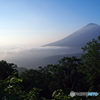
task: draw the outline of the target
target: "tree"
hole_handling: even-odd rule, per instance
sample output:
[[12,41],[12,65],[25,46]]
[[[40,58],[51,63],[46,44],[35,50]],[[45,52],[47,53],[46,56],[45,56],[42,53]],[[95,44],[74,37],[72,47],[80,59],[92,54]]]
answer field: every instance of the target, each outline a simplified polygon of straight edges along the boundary
[[5,98],[7,98],[7,100],[22,100],[20,99],[24,96],[22,96],[24,92],[23,90],[22,92],[22,84],[21,86],[22,79],[15,77],[17,76],[12,75],[10,76],[5,80],[4,81],[5,86],[6,86],[4,90],[5,92]]
[[43,96],[49,98],[51,94],[50,95],[49,86],[50,82],[52,81],[51,74],[48,72],[47,67],[41,68],[43,67],[39,68],[38,70],[31,69],[27,70],[20,75],[20,76],[23,80],[23,82],[22,83],[25,88],[25,91],[29,91],[33,88],[36,87],[34,88],[39,88],[43,90],[40,92],[40,96]]
[[86,78],[89,85],[89,89],[87,90],[92,91],[96,91],[97,92],[98,91],[99,93],[100,89],[100,37],[99,35],[97,39],[98,40],[94,39],[90,42],[87,43],[86,46],[82,47],[82,49],[84,53],[84,55],[83,53],[81,58],[83,61],[83,65],[81,66],[80,67],[81,72],[85,74],[86,74],[87,77]]
[[86,88],[85,87],[84,82],[85,84],[83,77],[85,75],[79,72],[78,71],[78,66],[82,64],[82,62],[79,58],[73,57],[65,57],[63,58],[60,60],[59,59],[59,64],[53,65],[49,65],[47,66],[49,71],[49,73],[50,71],[52,75],[52,79],[49,85],[50,89],[52,92],[58,89],[62,89],[67,96],[71,91],[85,91]]
[[84,83],[84,77],[83,79],[84,74],[80,73],[78,70],[78,66],[82,65],[82,62],[80,58],[77,58],[73,56],[74,57],[65,57],[59,61],[59,66],[60,64],[59,69],[59,73],[60,77],[59,75],[61,83],[61,84],[63,88],[63,89],[66,93],[67,95],[72,91],[85,91],[86,87],[84,85],[85,81]]
[[[15,73],[19,72],[17,70],[17,65],[16,65],[12,63],[7,63],[7,62],[3,60],[1,61],[0,62],[0,80],[2,80],[6,79],[6,78],[14,73]],[[16,75],[17,75],[17,74],[16,73]]]

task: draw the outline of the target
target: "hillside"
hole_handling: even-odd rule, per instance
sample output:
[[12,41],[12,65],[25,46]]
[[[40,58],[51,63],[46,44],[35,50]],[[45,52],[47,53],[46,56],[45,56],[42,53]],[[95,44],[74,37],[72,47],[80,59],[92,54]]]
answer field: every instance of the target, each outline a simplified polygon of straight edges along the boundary
[[81,47],[85,45],[85,44],[93,39],[98,37],[100,34],[100,25],[94,24],[95,23],[91,23],[85,26],[79,30],[64,38],[58,41],[53,42],[45,45],[43,46],[61,46],[76,47]]

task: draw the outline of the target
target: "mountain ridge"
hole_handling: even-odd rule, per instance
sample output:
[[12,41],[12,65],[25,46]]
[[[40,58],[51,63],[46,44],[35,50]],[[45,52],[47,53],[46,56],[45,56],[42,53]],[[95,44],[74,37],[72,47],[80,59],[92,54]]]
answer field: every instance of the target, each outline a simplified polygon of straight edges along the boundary
[[77,47],[81,47],[85,45],[85,44],[93,39],[98,37],[100,34],[100,25],[94,23],[90,23],[88,24],[82,28],[77,31],[62,39],[48,44],[42,46],[62,46]]

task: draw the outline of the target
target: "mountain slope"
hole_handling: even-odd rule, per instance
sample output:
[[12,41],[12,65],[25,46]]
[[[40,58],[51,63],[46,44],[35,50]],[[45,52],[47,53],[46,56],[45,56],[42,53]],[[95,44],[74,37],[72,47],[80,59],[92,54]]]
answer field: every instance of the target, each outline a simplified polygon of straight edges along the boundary
[[58,41],[48,44],[44,45],[45,46],[61,46],[76,47],[81,47],[85,45],[87,45],[85,44],[95,38],[97,38],[100,34],[100,25],[94,24],[95,23],[91,23],[87,25],[79,30],[68,36]]

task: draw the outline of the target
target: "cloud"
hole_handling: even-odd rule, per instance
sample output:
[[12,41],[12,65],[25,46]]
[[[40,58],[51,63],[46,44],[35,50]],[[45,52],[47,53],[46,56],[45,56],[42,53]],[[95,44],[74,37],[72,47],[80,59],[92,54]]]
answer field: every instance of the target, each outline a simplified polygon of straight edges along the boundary
[[54,46],[50,47],[43,47],[37,46],[39,47],[35,47],[32,45],[22,45],[16,46],[18,45],[14,46],[15,45],[11,46],[1,46],[0,49],[0,60],[6,60],[8,62],[14,63],[18,65],[18,67],[34,68],[37,68],[37,66],[44,65],[42,64],[47,62],[43,61],[43,59],[50,56],[59,55],[70,54],[80,52],[79,48],[74,48]]

